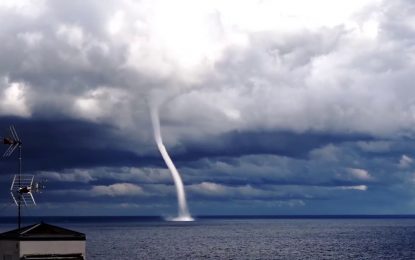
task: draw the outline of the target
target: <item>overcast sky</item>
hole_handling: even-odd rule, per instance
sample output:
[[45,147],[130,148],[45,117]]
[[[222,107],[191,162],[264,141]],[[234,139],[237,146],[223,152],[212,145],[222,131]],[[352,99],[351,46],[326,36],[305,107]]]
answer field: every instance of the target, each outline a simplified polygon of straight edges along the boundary
[[[60,1],[0,0],[0,135],[6,135],[8,125],[14,124],[23,141],[23,172],[48,179],[46,191],[36,196],[40,207],[29,211],[34,215],[176,215],[177,202],[172,179],[155,145],[149,112],[149,105],[158,106],[164,142],[183,177],[191,213],[195,215],[238,214],[415,214],[415,204],[415,2],[408,0],[383,1],[379,0],[290,0],[216,0],[211,1],[169,0]],[[17,162],[16,156],[0,161],[1,215],[13,214],[8,190]]]

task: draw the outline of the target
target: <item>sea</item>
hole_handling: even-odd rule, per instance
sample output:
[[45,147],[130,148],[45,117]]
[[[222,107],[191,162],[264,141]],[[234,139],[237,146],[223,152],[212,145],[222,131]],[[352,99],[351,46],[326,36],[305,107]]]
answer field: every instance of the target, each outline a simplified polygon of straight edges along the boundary
[[[85,233],[87,238],[86,250],[88,260],[98,260],[109,259],[113,260],[150,259],[415,259],[415,216],[229,216],[222,217],[198,217],[194,222],[176,222],[168,221],[160,217],[42,217],[25,219],[25,224],[35,223],[40,219],[48,223]],[[0,233],[17,227],[12,218],[0,218]]]

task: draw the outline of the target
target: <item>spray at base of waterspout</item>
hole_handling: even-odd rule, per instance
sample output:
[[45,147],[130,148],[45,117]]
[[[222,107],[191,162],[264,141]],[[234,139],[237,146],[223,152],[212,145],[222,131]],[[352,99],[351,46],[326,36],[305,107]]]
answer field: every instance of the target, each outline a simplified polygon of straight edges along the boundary
[[190,216],[185,216],[171,217],[164,219],[168,221],[179,222],[191,222],[196,220],[193,218],[189,215]]

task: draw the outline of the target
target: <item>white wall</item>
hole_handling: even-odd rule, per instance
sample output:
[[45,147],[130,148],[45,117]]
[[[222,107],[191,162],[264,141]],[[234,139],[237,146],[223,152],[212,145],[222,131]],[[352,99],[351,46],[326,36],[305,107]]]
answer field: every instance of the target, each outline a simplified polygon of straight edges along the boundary
[[20,241],[20,257],[26,254],[67,254],[82,253],[85,257],[85,241]]

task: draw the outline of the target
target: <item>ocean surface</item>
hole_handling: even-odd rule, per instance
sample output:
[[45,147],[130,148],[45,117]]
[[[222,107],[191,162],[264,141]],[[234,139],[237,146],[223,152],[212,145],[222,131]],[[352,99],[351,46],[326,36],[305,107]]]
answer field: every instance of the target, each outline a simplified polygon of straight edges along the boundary
[[[415,217],[317,217],[313,217],[233,217],[199,218],[192,222],[171,222],[155,217],[111,217],[43,218],[45,222],[85,233],[87,237],[87,260],[98,259],[125,260],[138,259],[415,259]],[[14,228],[17,226],[6,218],[0,218],[0,233]],[[36,223],[35,219],[27,221],[27,224]]]

